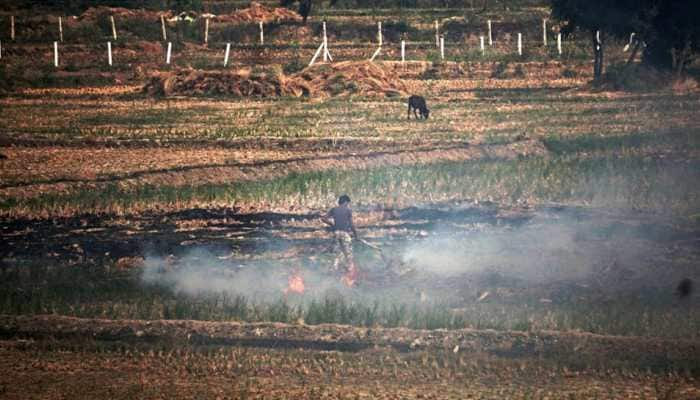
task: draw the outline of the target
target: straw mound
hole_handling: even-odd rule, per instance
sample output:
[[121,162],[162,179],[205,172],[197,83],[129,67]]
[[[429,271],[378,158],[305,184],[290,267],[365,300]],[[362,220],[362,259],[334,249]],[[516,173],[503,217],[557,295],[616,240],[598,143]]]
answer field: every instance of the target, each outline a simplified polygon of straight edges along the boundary
[[317,65],[309,67],[294,75],[286,76],[280,72],[253,73],[249,70],[231,71],[201,71],[192,69],[160,73],[151,77],[144,87],[144,91],[155,96],[168,96],[177,95],[190,96],[213,95],[230,95],[236,97],[311,96],[315,97],[359,95],[377,97],[405,95],[407,91],[403,81],[391,75],[378,65],[367,62],[353,62],[349,61],[332,64]]
[[[211,19],[216,22],[238,23],[245,22],[262,22],[266,23],[273,22],[296,21],[301,21],[302,17],[297,13],[286,8],[272,8],[264,6],[254,0],[248,8],[238,10],[230,14],[226,14],[214,16]],[[141,9],[129,9],[118,7],[97,6],[88,8],[79,18],[80,21],[96,21],[102,18],[112,15],[116,18],[122,19],[137,18],[155,20],[159,20],[162,14],[166,19],[170,19],[174,14],[170,11],[164,12]],[[188,13],[194,17],[197,13]]]
[[287,78],[283,74],[265,73],[253,73],[249,70],[229,71],[204,71],[188,69],[174,72],[156,74],[149,79],[143,89],[147,93],[154,96],[164,96],[183,95],[187,96],[216,95],[229,95],[235,97],[255,97],[298,96],[308,95],[308,89]]
[[381,97],[385,96],[392,97],[406,94],[407,88],[401,79],[389,73],[380,65],[366,61],[346,61],[332,64],[324,64],[308,67],[295,75],[296,79],[303,81],[311,87],[311,94],[337,96],[360,95]]
[[172,12],[166,12],[166,13],[155,11],[151,11],[143,9],[129,9],[118,7],[97,6],[88,8],[78,19],[81,21],[96,21],[105,16],[113,16],[120,19],[138,18],[145,19],[158,20],[162,14],[167,18],[172,16]]
[[238,10],[231,14],[225,15],[219,15],[212,18],[215,22],[257,22],[261,21],[265,23],[271,22],[294,21],[301,21],[302,19],[300,15],[293,11],[286,8],[272,8],[266,7],[257,2],[251,2],[250,6],[245,9]]

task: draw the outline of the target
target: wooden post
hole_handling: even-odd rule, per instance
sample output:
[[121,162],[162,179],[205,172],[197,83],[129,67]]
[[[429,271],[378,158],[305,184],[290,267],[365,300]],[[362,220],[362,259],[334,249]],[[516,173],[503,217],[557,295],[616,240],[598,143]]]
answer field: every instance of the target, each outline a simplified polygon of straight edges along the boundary
[[480,36],[480,49],[483,57],[485,55],[485,51],[484,36]]
[[401,58],[402,64],[405,63],[405,40],[402,40],[401,43]]
[[11,24],[10,36],[12,41],[15,41],[15,18],[13,14],[10,18],[10,26]]
[[381,51],[381,47],[378,47],[371,57],[370,60],[370,61],[374,61],[374,59],[378,56]]
[[382,32],[382,28],[380,20],[378,23],[378,42],[380,47],[381,47],[383,43]]
[[204,40],[204,44],[207,45],[208,45],[209,24],[209,18],[205,18],[205,25]]
[[518,53],[521,57],[522,55],[522,34],[520,33],[518,33]]
[[265,45],[265,34],[263,28],[263,23],[264,22],[260,21],[260,43],[261,47],[264,43]]
[[440,39],[440,50],[441,58],[443,61],[445,57],[444,52],[444,36],[441,36]]
[[58,18],[59,37],[60,42],[63,42],[63,33],[62,22],[62,18],[60,15]]
[[600,51],[600,42],[601,44],[600,37],[600,32],[598,29],[596,32],[596,50]]
[[58,42],[54,41],[54,63],[55,67],[57,67],[59,66],[58,49]]
[[628,44],[627,43],[623,49],[623,52],[627,52],[630,48],[630,47],[634,42],[635,31],[630,34],[630,36]]
[[323,58],[324,62],[327,62],[328,61],[327,56],[328,53],[327,48],[327,38],[326,23],[324,20],[323,25],[323,48],[324,46],[323,54]]
[[435,20],[435,31],[436,47],[439,47],[439,36],[440,38],[439,31],[439,25],[437,20]]
[[323,41],[312,58],[309,64],[309,66],[313,65],[315,61],[321,52],[325,50]]
[[229,57],[231,44],[227,42],[226,46],[224,58],[224,62],[223,64],[225,68],[227,66]]
[[115,16],[111,15],[110,18],[113,39],[116,41],[117,39],[117,34],[114,17]]
[[167,33],[165,24],[165,20],[163,15],[161,15],[160,18],[161,22],[162,32],[163,41],[167,41]]
[[557,35],[557,46],[558,54],[561,55],[562,53],[562,35],[563,34],[559,33]]
[[327,22],[323,21],[323,54],[324,62],[327,62],[328,60],[332,61],[332,58],[328,50],[328,43],[327,36],[326,23]]
[[543,22],[543,46],[547,47],[547,20],[548,19],[544,18],[542,24]]
[[488,34],[488,42],[489,46],[491,46],[493,45],[492,32],[492,25],[491,20],[487,20]]
[[109,41],[107,42],[108,54],[108,65],[111,66],[112,66],[113,62],[112,57],[112,49],[111,42]]
[[172,47],[172,43],[170,42],[168,42],[166,57],[166,64],[170,64],[171,58]]

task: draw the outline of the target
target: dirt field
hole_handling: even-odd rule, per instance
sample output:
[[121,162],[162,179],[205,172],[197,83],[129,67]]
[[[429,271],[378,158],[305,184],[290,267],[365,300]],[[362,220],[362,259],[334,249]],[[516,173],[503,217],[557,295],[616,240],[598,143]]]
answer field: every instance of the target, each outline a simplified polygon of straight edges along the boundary
[[[167,25],[176,50],[172,66],[163,65],[163,50],[157,20],[148,11],[130,22],[121,11],[114,68],[103,67],[104,18],[96,14],[69,23],[59,69],[52,68],[47,18],[33,20],[21,13],[20,40],[3,45],[0,101],[0,398],[18,398],[582,398],[694,399],[700,397],[700,298],[696,289],[700,279],[700,91],[692,78],[661,86],[637,81],[635,90],[621,90],[616,80],[593,86],[586,37],[571,36],[562,55],[537,43],[544,8],[523,7],[497,13],[466,11],[454,18],[454,10],[325,10],[335,65],[305,68],[320,40],[320,22],[269,22],[266,45],[256,45],[257,25],[238,21],[245,13],[213,20],[209,46],[204,46],[199,25]],[[334,240],[320,219],[342,194],[350,195],[360,238],[352,247],[360,271],[356,285],[349,288],[333,270]],[[423,94],[431,111],[428,120],[407,119],[406,95]],[[375,48],[376,22],[374,14],[386,17],[386,48],[376,63],[363,62]],[[496,44],[483,55],[476,48],[485,20],[494,20]],[[444,62],[433,45],[433,20],[438,19],[450,45]],[[410,62],[397,62],[401,28],[409,38]],[[526,32],[526,55],[513,56],[514,31]],[[622,43],[609,43],[610,64],[626,59]],[[222,68],[223,43],[234,41],[231,67]]]
[[[540,335],[470,331],[431,332],[426,331],[354,329],[341,326],[310,327],[261,324],[255,325],[154,321],[130,321],[126,323],[47,317],[18,319],[3,318],[2,333],[11,332],[24,340],[3,341],[0,345],[0,364],[5,372],[0,380],[5,398],[49,397],[56,398],[132,397],[167,398],[209,397],[232,398],[541,398],[659,398],[692,399],[700,395],[700,389],[692,378],[672,373],[659,375],[627,366],[628,370],[601,373],[597,365],[610,363],[607,354],[626,355],[618,361],[637,363],[636,356],[665,358],[677,363],[697,357],[697,346],[639,339],[609,338],[586,335],[545,333]],[[593,359],[576,359],[581,351]],[[95,338],[88,346],[83,338],[87,335]]]

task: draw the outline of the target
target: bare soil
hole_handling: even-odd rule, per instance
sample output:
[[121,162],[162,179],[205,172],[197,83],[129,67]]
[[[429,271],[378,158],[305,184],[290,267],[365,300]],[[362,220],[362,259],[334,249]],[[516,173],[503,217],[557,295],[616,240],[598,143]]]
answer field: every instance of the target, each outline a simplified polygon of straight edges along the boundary
[[[0,317],[0,365],[4,372],[0,378],[0,388],[7,399],[34,397],[49,398],[139,397],[162,398],[218,397],[223,398],[413,398],[520,398],[562,396],[569,398],[656,398],[693,399],[700,395],[700,387],[692,377],[671,373],[658,375],[634,367],[639,360],[692,360],[699,356],[697,343],[547,332],[537,334],[484,331],[413,331],[402,329],[370,329],[328,325],[312,327],[300,325],[217,323],[186,321],[114,321],[38,316],[34,317]],[[604,373],[593,369],[597,363],[609,364],[612,359],[626,367],[609,369]]]

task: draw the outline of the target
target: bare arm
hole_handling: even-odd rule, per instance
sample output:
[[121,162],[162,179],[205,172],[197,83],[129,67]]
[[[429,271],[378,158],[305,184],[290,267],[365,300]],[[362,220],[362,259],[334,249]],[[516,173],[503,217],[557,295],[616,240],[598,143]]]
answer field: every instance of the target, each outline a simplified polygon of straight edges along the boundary
[[321,217],[321,221],[325,224],[332,227],[334,225],[330,212]]

